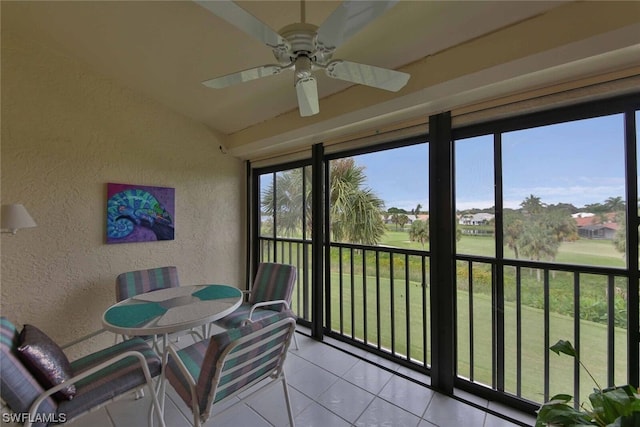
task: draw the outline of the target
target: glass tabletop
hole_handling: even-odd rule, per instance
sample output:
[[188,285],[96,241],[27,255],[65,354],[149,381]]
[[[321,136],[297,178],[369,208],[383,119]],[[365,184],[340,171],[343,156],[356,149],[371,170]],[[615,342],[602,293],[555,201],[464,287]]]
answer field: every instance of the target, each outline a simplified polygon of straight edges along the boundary
[[118,303],[106,310],[103,316],[103,323],[106,328],[114,332],[126,335],[152,335],[176,332],[205,324],[219,319],[233,312],[242,303],[242,292],[237,288],[227,285],[196,285],[163,289],[138,295]]

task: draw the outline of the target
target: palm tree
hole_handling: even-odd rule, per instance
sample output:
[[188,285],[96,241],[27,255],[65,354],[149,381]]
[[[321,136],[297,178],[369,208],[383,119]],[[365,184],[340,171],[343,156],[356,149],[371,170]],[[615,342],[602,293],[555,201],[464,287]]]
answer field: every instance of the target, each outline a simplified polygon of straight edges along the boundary
[[409,221],[409,220],[408,216],[404,214],[399,214],[397,220],[397,225],[401,226],[400,227],[400,228],[404,228],[404,227]]
[[421,243],[423,251],[425,249],[425,245],[429,240],[429,225],[428,221],[417,220],[412,223],[409,233],[410,241],[417,241]]
[[[305,203],[307,212],[310,212],[311,192],[311,186],[307,184],[307,194],[303,196],[302,192],[303,168],[298,168],[276,174],[275,179],[275,195],[274,192],[274,182],[272,182],[262,194],[262,213],[275,219],[278,234],[291,236],[301,232],[302,227],[303,209]],[[311,182],[309,170],[304,178],[308,184]],[[310,226],[309,221],[306,225],[309,230]]]
[[586,204],[584,208],[587,212],[596,213],[606,212],[608,208],[604,205],[600,203],[594,203],[592,204]]
[[[369,189],[364,187],[366,177],[363,167],[357,166],[352,157],[332,161],[330,169],[330,227],[334,240],[373,245],[377,244],[385,231],[383,215],[384,202]],[[266,188],[262,195],[262,212],[266,215],[275,216],[276,229],[280,233],[291,235],[302,229],[303,208],[307,213],[311,213],[311,168],[298,168],[276,174],[274,195],[274,181]],[[306,229],[311,230],[311,215],[307,214]],[[306,183],[306,194],[302,195],[303,179]]]
[[509,211],[504,211],[504,225],[503,236],[505,243],[510,249],[514,250],[515,258],[519,259],[519,239],[522,234],[524,226],[522,216],[519,212]]
[[542,202],[540,198],[532,194],[526,198],[520,205],[526,214],[532,215],[541,212],[545,206]]
[[610,197],[606,199],[604,204],[609,212],[613,212],[624,211],[626,206],[625,202],[622,197],[617,196],[619,197]]
[[575,221],[571,216],[569,212],[563,208],[559,209],[551,209],[545,212],[543,219],[545,227],[549,229],[554,238],[559,242],[568,241],[574,241],[578,239],[577,226]]
[[364,167],[357,166],[353,158],[345,158],[332,161],[330,171],[330,224],[333,240],[372,245],[377,245],[385,231],[384,222],[382,218],[382,212],[384,208],[384,202],[373,193],[371,189],[365,188],[366,176],[364,172]]
[[402,214],[396,213],[392,213],[391,216],[391,222],[396,225],[396,230],[398,229],[399,217]]
[[[521,252],[530,259],[536,261],[547,259],[554,259],[560,246],[560,242],[540,220],[528,221],[524,223],[523,232],[518,242],[521,248]],[[541,280],[539,268],[537,271],[537,281]]]

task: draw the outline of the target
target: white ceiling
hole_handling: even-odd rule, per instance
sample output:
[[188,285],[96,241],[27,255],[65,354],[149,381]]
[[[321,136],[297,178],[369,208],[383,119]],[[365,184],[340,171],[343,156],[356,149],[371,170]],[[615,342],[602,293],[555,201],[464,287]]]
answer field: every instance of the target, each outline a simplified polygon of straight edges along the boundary
[[[476,93],[475,101],[500,93],[494,86],[520,76],[552,70],[560,65],[575,64],[613,50],[640,46],[640,40],[627,31],[607,38],[602,45],[594,47],[591,43],[549,47],[548,52],[559,49],[556,53],[533,52],[499,67],[489,60],[484,68],[465,75],[439,68],[433,58],[444,57],[456,47],[470,46],[481,37],[490,37],[503,29],[527,23],[566,5],[559,1],[402,1],[337,49],[333,57],[410,72],[413,77],[404,89],[395,94],[368,87],[358,87],[317,74],[321,113],[308,119],[298,117],[293,75],[289,72],[218,90],[201,85],[201,81],[241,70],[275,62],[271,49],[191,1],[96,1],[2,2],[2,24],[28,29],[52,41],[57,47],[86,62],[99,72],[143,93],[176,111],[203,123],[221,136],[242,157],[246,155],[239,145],[255,151],[257,144],[267,144],[277,140],[294,140],[310,134],[321,135],[383,117],[390,121],[424,112],[425,100],[443,91],[452,97],[464,93]],[[300,21],[300,1],[238,1],[239,5],[277,31],[288,24]],[[306,21],[319,26],[339,3],[335,1],[306,1]],[[481,62],[491,53],[472,52],[469,61]],[[544,28],[538,28],[541,39],[548,37]],[[526,43],[511,49],[527,51]],[[563,61],[548,59],[561,54]],[[557,69],[547,78],[558,78]],[[482,73],[490,71],[494,76],[489,79]]]

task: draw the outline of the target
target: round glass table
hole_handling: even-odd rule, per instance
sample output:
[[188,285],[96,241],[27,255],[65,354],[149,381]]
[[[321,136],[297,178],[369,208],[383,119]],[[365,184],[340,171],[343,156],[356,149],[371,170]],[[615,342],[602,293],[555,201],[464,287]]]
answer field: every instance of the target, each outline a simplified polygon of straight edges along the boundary
[[166,335],[200,326],[206,325],[231,313],[242,304],[242,292],[237,288],[227,285],[196,285],[162,289],[137,295],[112,305],[104,312],[102,320],[105,329],[126,336]]

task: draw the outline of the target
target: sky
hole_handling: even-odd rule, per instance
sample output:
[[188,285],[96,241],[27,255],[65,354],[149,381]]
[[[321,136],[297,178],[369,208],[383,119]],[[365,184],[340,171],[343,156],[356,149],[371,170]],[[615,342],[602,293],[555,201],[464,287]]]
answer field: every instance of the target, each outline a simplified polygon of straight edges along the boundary
[[[547,204],[570,203],[579,208],[591,203],[602,203],[610,197],[621,197],[625,200],[624,143],[623,115],[615,115],[564,123],[502,134],[504,207],[517,208],[524,199],[532,194]],[[410,210],[421,204],[423,212],[428,210],[428,147],[426,143],[408,147],[355,156],[357,164],[365,167],[367,186],[385,201],[386,208],[395,207]],[[494,205],[493,184],[493,135],[488,135],[455,142],[456,209],[487,208]],[[640,122],[640,113],[636,113],[636,123]]]

